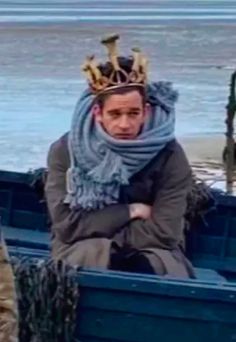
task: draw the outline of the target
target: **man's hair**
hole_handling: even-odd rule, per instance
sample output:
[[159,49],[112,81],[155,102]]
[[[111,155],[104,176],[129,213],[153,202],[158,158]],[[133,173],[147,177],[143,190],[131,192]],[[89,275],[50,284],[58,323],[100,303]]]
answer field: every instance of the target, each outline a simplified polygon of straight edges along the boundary
[[[106,100],[112,95],[120,95],[125,94],[129,92],[136,91],[140,94],[143,100],[143,105],[145,105],[146,101],[146,96],[145,87],[141,85],[140,86],[136,86],[127,84],[128,85],[119,88],[113,89],[108,90],[103,92],[97,96],[96,102],[100,107],[102,109],[104,105],[105,100]],[[120,67],[124,70],[129,74],[132,70],[133,62],[133,57],[123,57],[119,56],[118,60]],[[109,78],[109,77],[114,70],[112,66],[111,62],[107,62],[107,63],[99,65],[99,68],[103,75]],[[122,78],[122,73],[121,76],[121,81],[125,81]]]

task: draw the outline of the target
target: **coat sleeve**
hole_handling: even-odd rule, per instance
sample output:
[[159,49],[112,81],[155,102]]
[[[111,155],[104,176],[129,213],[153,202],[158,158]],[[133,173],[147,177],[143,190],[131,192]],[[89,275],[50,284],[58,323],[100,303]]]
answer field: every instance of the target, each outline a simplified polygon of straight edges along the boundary
[[1,235],[1,230],[0,233],[0,287],[0,341],[7,341],[18,342],[18,318],[17,302],[15,285],[14,281],[14,277],[11,265],[7,251],[6,245]]
[[191,169],[184,152],[178,144],[176,149],[169,158],[162,171],[161,179],[157,180],[157,188],[153,189],[156,193],[152,211],[151,218],[147,220],[137,219],[131,222],[120,232],[114,238],[118,245],[125,244],[125,245],[136,249],[151,248],[174,249],[179,245],[183,237],[184,216],[187,204],[187,195],[190,189],[191,181]]
[[109,238],[115,234],[120,228],[129,222],[129,214],[128,205],[124,204],[116,204],[105,207],[104,209],[91,211],[86,211],[82,209],[74,211],[70,210],[68,205],[63,203],[66,193],[66,176],[68,155],[68,151],[62,143],[56,142],[51,147],[48,154],[48,174],[45,189],[46,199],[49,212],[52,223],[52,231],[54,235],[64,243],[71,243],[88,238],[101,237],[105,237]]

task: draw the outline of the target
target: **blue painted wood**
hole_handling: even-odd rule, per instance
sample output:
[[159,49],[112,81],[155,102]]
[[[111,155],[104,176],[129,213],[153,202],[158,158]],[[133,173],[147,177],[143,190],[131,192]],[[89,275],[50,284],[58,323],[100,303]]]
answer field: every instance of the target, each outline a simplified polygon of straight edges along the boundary
[[[162,278],[153,275],[131,274],[119,272],[92,270],[81,270],[78,274],[78,282],[81,294],[78,309],[76,336],[81,342],[110,342],[127,341],[131,342],[158,341],[171,342],[175,340],[183,342],[194,342],[207,341],[211,342],[236,341],[236,283],[229,283],[215,271],[207,268],[213,268],[220,271],[227,270],[236,276],[236,199],[232,197],[221,196],[217,196],[217,211],[207,214],[207,226],[200,225],[194,229],[191,237],[192,247],[192,259],[195,264],[207,269],[195,269],[200,279],[196,280],[182,280]],[[40,202],[30,185],[32,180],[30,175],[0,172],[0,211],[5,225],[4,231],[11,254],[28,256],[34,258],[45,258],[49,256],[49,243],[50,239],[45,204]]]
[[183,281],[162,279],[155,276],[149,276],[133,275],[115,272],[82,271],[79,275],[81,294],[80,304],[78,310],[78,317],[77,336],[80,340],[85,342],[101,340],[106,341],[131,341],[135,342],[164,340],[166,341],[181,340],[181,342],[194,341],[198,342],[203,341],[233,341],[236,333],[236,285],[229,286],[225,284],[219,285],[187,280]]
[[213,268],[219,271],[229,271],[236,272],[236,202],[235,197],[225,195],[218,198],[217,210],[206,215],[206,224],[201,224],[193,229],[191,235],[191,258],[194,264],[201,267]]
[[[154,294],[166,293],[167,290],[169,295],[177,295],[191,298],[196,296],[196,289],[198,289],[197,294],[199,296],[203,299],[219,300],[223,295],[224,300],[228,300],[231,302],[236,300],[235,295],[236,283],[220,282],[191,279],[179,279],[167,277],[159,277],[154,275],[138,274],[103,270],[105,271],[91,270],[84,270],[81,274],[86,277],[81,281],[89,287],[91,283],[97,288],[104,288],[104,279],[107,281],[106,286],[112,289],[116,289],[117,288],[127,290],[128,288],[132,291],[145,292],[146,290],[145,286],[148,286],[148,291]],[[227,291],[230,289],[233,290],[232,298]],[[211,288],[211,292],[209,295],[209,286]],[[125,277],[126,282],[122,281]],[[138,283],[134,283],[136,279]],[[158,283],[160,286],[156,287]]]
[[[128,312],[119,313],[116,311],[85,310],[81,316],[79,316],[78,335],[79,341],[86,342],[98,337],[103,341],[118,341],[141,342],[148,341],[152,342],[161,341],[171,342],[175,340],[185,342],[190,342],[210,341],[212,342],[233,341],[235,334],[235,327],[232,325],[204,322],[200,320],[188,320],[188,318],[180,319],[166,317],[155,315],[150,315],[132,314]],[[155,300],[157,307],[159,304],[158,300]],[[194,311],[194,306],[192,308]]]
[[[192,229],[189,239],[190,244],[189,257],[197,267],[212,268],[220,272],[232,272],[236,273],[236,197],[221,194],[214,192],[217,203],[217,209],[206,215],[206,221],[207,225],[200,224]],[[33,239],[35,239],[35,247],[40,249],[43,247],[38,245],[41,238],[37,234],[37,241],[33,232],[38,231],[45,232],[49,232],[49,225],[45,202],[40,202],[35,190],[30,185],[33,180],[33,175],[29,174],[0,171],[0,214],[3,224],[23,231],[27,229],[30,230],[30,234],[25,234],[22,240],[16,233],[15,243],[22,247],[32,247]],[[15,239],[9,238],[10,244]],[[50,243],[48,237],[46,244]],[[29,236],[32,235],[31,242]],[[23,246],[23,240],[25,241]]]
[[50,257],[50,252],[43,249],[29,248],[30,247],[9,246],[8,244],[8,248],[9,254],[13,257],[20,258],[25,257],[35,259],[46,259]]
[[0,171],[0,215],[2,220],[2,224],[19,228],[26,228],[35,230],[48,231],[48,217],[46,209],[46,203],[39,200],[40,199],[31,185],[33,181],[33,174],[19,173],[3,171]]
[[[81,270],[78,274],[78,283],[80,287],[80,297],[77,316],[76,337],[80,342],[101,341],[128,341],[133,342],[165,340],[171,342],[174,337],[182,342],[193,341],[197,342],[204,341],[233,341],[236,331],[236,284],[227,283],[221,277],[215,280],[213,270],[197,270],[204,273],[206,278],[202,280],[180,280],[149,275],[137,274],[131,274],[122,272],[91,270]],[[36,257],[37,250],[31,250],[28,256]]]
[[6,226],[2,226],[2,230],[5,238],[8,244],[8,245],[12,246],[25,247],[37,249],[49,250],[50,240],[50,234],[48,233],[35,230],[30,231],[27,229],[19,229],[14,227]]
[[3,183],[8,183],[25,184],[29,184],[31,183],[33,179],[32,177],[32,173],[11,172],[8,171],[1,170],[0,173],[0,182]]

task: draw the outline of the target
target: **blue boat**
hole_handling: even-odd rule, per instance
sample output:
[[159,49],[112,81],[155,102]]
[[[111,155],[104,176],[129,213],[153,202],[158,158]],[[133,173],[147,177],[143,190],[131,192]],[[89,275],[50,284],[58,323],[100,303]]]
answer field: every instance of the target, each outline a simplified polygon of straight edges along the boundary
[[[80,293],[76,324],[76,338],[81,342],[118,341],[142,342],[147,341],[158,341],[162,339],[166,341],[180,340],[184,342],[212,341],[236,341],[236,197],[213,191],[216,203],[216,207],[205,215],[204,220],[191,228],[187,238],[187,247],[188,255],[196,268],[197,280],[168,279],[155,276],[108,271],[90,270],[81,270],[77,274]],[[0,214],[5,237],[11,254],[16,256],[21,255],[33,258],[46,258],[49,254],[50,237],[48,216],[45,202],[41,200],[36,190],[35,174],[8,172],[0,171]]]
[[[162,277],[105,270],[76,270],[73,278],[79,293],[79,300],[76,304],[74,333],[73,341],[86,342],[146,342],[163,341],[170,342],[174,340],[185,342],[225,342],[236,341],[236,196],[231,195],[234,165],[236,158],[233,121],[236,113],[236,71],[231,77],[229,102],[227,109],[227,146],[223,153],[223,158],[226,162],[227,193],[212,190],[215,207],[204,215],[204,220],[193,221],[186,234],[186,247],[187,255],[194,265],[197,278],[189,280],[173,279]],[[21,173],[0,171],[0,213],[2,226],[11,256],[20,257],[25,256],[30,260],[44,260],[50,255],[50,243],[49,220],[45,201],[42,200],[42,179],[40,170],[35,173]],[[60,339],[59,342],[72,341],[67,339]],[[20,342],[30,342],[25,339]]]

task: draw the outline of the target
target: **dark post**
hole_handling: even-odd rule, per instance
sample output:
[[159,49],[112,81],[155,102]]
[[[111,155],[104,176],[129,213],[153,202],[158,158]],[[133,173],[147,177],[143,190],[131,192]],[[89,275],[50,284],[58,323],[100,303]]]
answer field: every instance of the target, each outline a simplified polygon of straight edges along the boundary
[[227,111],[226,124],[227,129],[226,134],[227,139],[226,140],[227,151],[226,158],[226,182],[227,192],[232,194],[233,186],[234,162],[234,119],[236,111],[236,71],[231,75],[230,88],[230,92],[228,100],[228,103],[226,107]]

